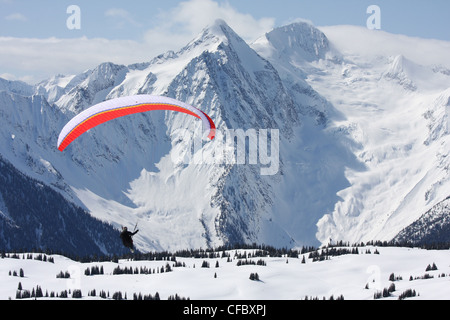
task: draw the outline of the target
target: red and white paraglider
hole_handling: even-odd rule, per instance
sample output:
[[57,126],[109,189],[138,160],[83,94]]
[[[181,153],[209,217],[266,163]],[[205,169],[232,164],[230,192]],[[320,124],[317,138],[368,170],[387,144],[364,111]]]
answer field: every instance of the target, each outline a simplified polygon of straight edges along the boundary
[[138,95],[134,96],[123,97],[106,101],[93,106],[85,110],[76,116],[66,124],[59,135],[57,147],[61,152],[72,142],[85,132],[105,122],[121,117],[133,114],[156,110],[168,110],[186,113],[202,120],[204,130],[208,135],[207,137],[212,140],[215,136],[215,124],[207,114],[197,108],[171,98],[159,96],[145,95]]

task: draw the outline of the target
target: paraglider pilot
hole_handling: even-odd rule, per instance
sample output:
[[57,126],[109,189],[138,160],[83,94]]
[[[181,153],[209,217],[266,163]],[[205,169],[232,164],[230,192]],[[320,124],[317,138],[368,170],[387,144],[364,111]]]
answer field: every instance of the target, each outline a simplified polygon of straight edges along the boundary
[[134,252],[133,245],[133,241],[132,236],[134,236],[139,230],[134,231],[136,232],[131,232],[127,230],[127,227],[123,227],[120,236],[121,240],[122,238],[123,245],[131,250],[131,252]]

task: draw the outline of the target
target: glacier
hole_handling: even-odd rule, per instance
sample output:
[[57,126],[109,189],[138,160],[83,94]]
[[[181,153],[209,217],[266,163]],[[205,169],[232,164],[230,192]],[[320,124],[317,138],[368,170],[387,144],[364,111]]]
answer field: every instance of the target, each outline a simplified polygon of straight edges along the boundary
[[[276,28],[251,44],[247,43],[222,20],[218,20],[177,52],[169,51],[149,61],[126,66],[107,62],[77,75],[57,75],[34,86],[19,82],[0,79],[0,154],[22,172],[59,192],[69,201],[87,210],[92,216],[117,228],[138,224],[140,231],[135,238],[136,246],[143,251],[211,247],[231,243],[263,243],[279,247],[320,244],[335,240],[354,241],[391,240],[402,230],[449,196],[449,132],[447,124],[450,95],[450,66],[445,58],[449,52],[449,43],[417,39],[347,26],[319,28],[304,22]],[[193,105],[210,115],[218,129],[216,140],[211,142],[197,141],[194,134],[200,130],[198,121],[170,112],[152,112],[118,119],[87,132],[61,154],[55,147],[60,129],[75,115],[96,103],[109,99],[134,94],[165,95]],[[247,153],[253,148],[249,133],[277,132],[269,135],[266,149],[279,151],[276,173],[265,175],[261,174],[268,164],[261,161],[250,161],[248,153],[243,164],[237,161],[234,139],[226,141],[227,133],[238,131],[245,133],[236,137],[236,144],[243,143]],[[362,43],[385,40],[384,46],[367,51]],[[434,60],[412,52],[414,47],[433,53]],[[347,34],[362,40],[360,45],[348,41]]]

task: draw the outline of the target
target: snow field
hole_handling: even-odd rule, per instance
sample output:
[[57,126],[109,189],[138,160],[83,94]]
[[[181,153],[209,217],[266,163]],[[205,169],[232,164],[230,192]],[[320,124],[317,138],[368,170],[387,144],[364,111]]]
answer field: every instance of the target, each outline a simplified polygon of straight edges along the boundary
[[[185,267],[173,267],[174,261],[137,261],[121,260],[117,263],[105,262],[79,263],[62,256],[54,255],[54,263],[23,259],[20,253],[20,259],[5,258],[0,260],[0,299],[15,299],[18,283],[22,283],[22,289],[31,291],[39,285],[44,293],[53,291],[58,294],[62,291],[80,289],[84,299],[99,299],[99,292],[103,290],[108,293],[110,300],[114,293],[119,291],[131,301],[134,293],[143,295],[159,293],[161,299],[165,300],[170,296],[175,294],[193,300],[294,300],[315,297],[328,299],[332,296],[336,298],[342,295],[347,300],[373,300],[375,292],[380,292],[392,283],[389,279],[391,273],[403,279],[394,282],[396,289],[388,299],[396,300],[402,292],[408,289],[414,289],[419,295],[411,299],[427,300],[432,299],[446,300],[450,298],[450,250],[439,251],[408,248],[367,246],[358,248],[360,254],[350,254],[332,257],[328,260],[314,262],[305,254],[306,263],[302,264],[302,255],[297,258],[278,257],[248,258],[256,262],[262,258],[267,266],[251,265],[236,266],[239,259],[233,257],[236,252],[252,252],[256,250],[229,250],[232,262],[227,262],[227,258],[176,258],[177,262],[185,265]],[[136,268],[144,267],[152,270],[151,274],[133,274],[113,275],[113,270],[119,266]],[[93,266],[103,267],[104,275],[86,276],[84,271]],[[70,279],[59,279],[55,276],[62,271],[71,273]],[[172,272],[152,273],[157,270],[165,267],[168,262],[171,267]],[[24,272],[24,277],[10,276],[9,271],[18,273],[21,268]],[[258,273],[260,281],[249,280],[250,273]],[[410,276],[417,278],[423,277],[427,273],[434,278],[428,279],[409,280]],[[427,266],[436,263],[437,271],[425,271]],[[96,289],[97,297],[88,297],[88,292]],[[209,268],[201,268],[204,261],[209,262]]]

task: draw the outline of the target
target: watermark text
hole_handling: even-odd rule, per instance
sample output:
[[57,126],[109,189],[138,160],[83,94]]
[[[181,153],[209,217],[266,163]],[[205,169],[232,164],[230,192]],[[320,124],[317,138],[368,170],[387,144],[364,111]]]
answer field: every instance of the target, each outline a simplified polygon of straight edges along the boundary
[[81,28],[81,10],[79,6],[75,5],[71,5],[67,7],[66,13],[70,15],[67,19],[66,21],[66,25],[69,30],[80,30]]
[[371,14],[368,18],[366,22],[367,28],[371,30],[380,30],[381,28],[381,10],[379,6],[375,5],[370,5],[367,9],[366,14]]
[[216,136],[213,141],[205,142],[200,133],[201,129],[192,131],[185,129],[178,129],[172,136],[174,147],[171,153],[171,158],[174,163],[192,164],[213,164],[218,165],[222,164],[243,165],[259,165],[261,175],[274,175],[278,173],[280,161],[279,156],[279,129],[230,129],[223,131],[216,131]]

